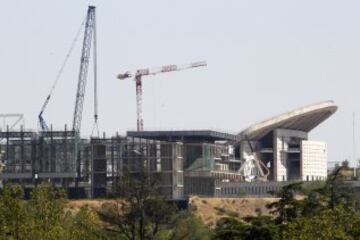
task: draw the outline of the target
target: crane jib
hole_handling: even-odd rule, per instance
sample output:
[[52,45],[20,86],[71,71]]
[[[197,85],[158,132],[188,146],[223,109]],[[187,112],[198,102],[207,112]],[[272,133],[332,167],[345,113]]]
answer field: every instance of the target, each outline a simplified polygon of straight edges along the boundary
[[163,66],[161,70],[161,72],[167,72],[176,71],[177,69],[177,65],[166,65],[168,66]]
[[207,63],[204,61],[200,61],[202,62],[196,62],[191,64],[191,67],[196,67],[207,66]]

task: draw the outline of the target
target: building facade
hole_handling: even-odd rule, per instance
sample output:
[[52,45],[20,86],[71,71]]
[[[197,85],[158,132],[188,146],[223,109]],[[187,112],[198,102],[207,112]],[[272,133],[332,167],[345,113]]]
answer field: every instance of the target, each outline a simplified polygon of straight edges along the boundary
[[333,102],[328,101],[300,108],[253,125],[238,134],[232,134],[219,131],[205,130],[179,131],[128,131],[125,137],[117,135],[110,137],[83,139],[75,146],[75,132],[66,130],[39,132],[21,130],[15,131],[0,131],[0,152],[2,169],[0,179],[5,183],[14,183],[23,185],[27,189],[31,189],[41,182],[49,182],[65,188],[71,198],[90,197],[104,197],[114,194],[125,168],[135,175],[139,170],[137,166],[145,167],[148,172],[160,176],[159,191],[169,199],[183,199],[191,195],[210,196],[238,195],[244,189],[254,195],[279,188],[285,182],[325,180],[327,172],[327,146],[325,142],[309,140],[309,132],[334,113],[337,108]]
[[241,132],[242,139],[239,145],[241,159],[248,160],[250,166],[251,161],[257,163],[252,165],[254,169],[252,172],[253,176],[246,178],[255,181],[265,178],[269,181],[306,181],[325,180],[327,173],[327,147],[326,142],[309,140],[309,132],[333,114],[337,109],[336,105],[331,101],[323,102],[303,107],[269,119],[253,125]]

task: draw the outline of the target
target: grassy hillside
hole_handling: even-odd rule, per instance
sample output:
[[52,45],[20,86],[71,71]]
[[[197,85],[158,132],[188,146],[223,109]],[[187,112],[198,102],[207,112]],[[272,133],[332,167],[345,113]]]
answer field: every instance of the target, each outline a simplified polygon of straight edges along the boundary
[[211,226],[215,225],[216,221],[222,217],[228,216],[241,218],[247,216],[266,215],[270,215],[268,209],[266,208],[266,204],[273,202],[278,199],[274,198],[206,198],[192,197],[190,200],[191,206],[193,206],[194,214],[198,216],[205,223]]
[[[194,196],[190,199],[190,203],[193,211],[195,215],[199,217],[202,221],[208,225],[213,226],[219,218],[227,216],[236,217],[241,218],[247,216],[265,215],[269,215],[269,212],[265,205],[276,200],[276,198],[202,198]],[[98,210],[104,203],[115,201],[113,200],[73,200],[69,201],[67,205],[69,210],[76,212],[83,206],[87,206],[94,210]]]

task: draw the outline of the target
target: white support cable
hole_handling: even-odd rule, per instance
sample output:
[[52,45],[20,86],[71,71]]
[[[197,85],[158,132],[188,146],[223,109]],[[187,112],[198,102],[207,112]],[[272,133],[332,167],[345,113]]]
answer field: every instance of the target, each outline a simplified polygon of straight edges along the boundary
[[65,67],[67,64],[68,60],[70,57],[74,48],[81,33],[81,29],[82,30],[85,23],[85,17],[79,28],[76,34],[74,39],[71,44],[69,51],[68,51],[64,60],[59,71],[53,84],[50,91],[50,95],[51,95],[55,88],[58,82],[61,77]]
[[50,91],[43,104],[40,111],[39,116],[39,124],[43,131],[44,130],[49,130],[45,128],[47,128],[47,125],[45,121],[42,117],[42,115],[50,100],[51,96],[55,89],[59,80],[60,79],[69,59],[79,37],[82,29],[85,23],[85,19],[84,19],[79,28],[76,34],[74,39],[71,44],[69,51],[68,51],[62,64],[51,87],[50,90]]

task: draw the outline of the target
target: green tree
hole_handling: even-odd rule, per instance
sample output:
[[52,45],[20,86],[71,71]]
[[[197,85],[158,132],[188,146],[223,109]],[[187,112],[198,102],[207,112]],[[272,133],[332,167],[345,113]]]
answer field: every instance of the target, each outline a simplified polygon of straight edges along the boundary
[[321,196],[321,202],[333,210],[337,205],[341,204],[345,207],[351,207],[349,208],[355,207],[357,199],[355,197],[354,188],[348,185],[343,180],[352,175],[352,171],[347,168],[346,166],[342,166],[332,172],[328,177],[324,187],[318,190],[318,191]]
[[3,189],[1,193],[0,200],[0,231],[2,239],[26,239],[27,233],[27,220],[28,218],[26,210],[25,201],[23,200],[24,194],[23,189],[19,186],[15,185],[15,186],[6,185]]
[[90,240],[105,239],[104,231],[103,233],[102,229],[102,225],[97,214],[93,211],[87,207],[82,207],[79,212],[74,215],[70,215],[69,219],[66,226],[68,230],[66,231],[68,235],[66,239],[73,240],[78,240],[83,239]]
[[169,235],[164,239],[181,240],[210,240],[211,238],[211,229],[207,226],[198,218],[191,213],[189,212],[180,212],[178,215],[172,230]]
[[309,192],[308,196],[303,200],[303,206],[301,215],[304,216],[308,217],[313,216],[318,214],[326,208],[326,206],[324,206],[324,201],[322,195],[318,192],[321,190],[314,190],[310,192]]
[[272,218],[268,216],[263,216],[259,215],[261,216],[251,217],[247,217],[243,219],[250,224],[249,229],[247,232],[245,239],[254,240],[275,240],[280,239],[280,230],[279,226],[274,224],[274,222]]
[[215,229],[214,230],[214,239],[219,240],[228,240],[226,239],[235,240],[276,240],[280,239],[280,235],[279,226],[274,224],[271,217],[265,216],[258,216],[256,217],[247,217],[243,219],[245,222],[235,218],[223,218],[218,221]]
[[64,224],[67,220],[67,214],[65,214],[65,193],[63,190],[47,184],[42,184],[42,185],[34,189],[31,194],[31,200],[28,202],[27,209],[30,215],[30,219],[29,219],[31,230],[30,228],[29,237],[32,239],[60,239],[65,237],[66,231]]
[[221,218],[216,224],[216,226],[214,230],[214,239],[217,240],[237,240],[246,239],[246,237],[250,228],[249,229],[249,225],[244,223],[237,219],[235,218],[228,217],[224,218]]
[[301,191],[301,187],[302,183],[298,182],[299,183],[293,183],[285,186],[278,192],[274,193],[276,197],[280,197],[279,201],[274,202],[267,205],[267,207],[271,210],[270,212],[275,215],[277,216],[275,221],[279,224],[288,222],[297,217],[301,214],[302,205],[302,201],[295,198],[296,194],[297,194]]
[[73,240],[88,239],[105,239],[102,228],[102,225],[96,213],[87,208],[82,208],[76,214],[66,211],[66,201],[64,191],[51,185],[43,184],[33,190],[29,201],[24,201],[24,193],[22,187],[15,185],[6,185],[2,190],[0,196],[0,239],[14,239],[18,240],[27,239],[52,239],[69,239]]
[[359,239],[360,233],[360,215],[353,209],[347,209],[340,205],[332,209],[327,209],[318,214],[311,217],[301,217],[286,225],[284,233],[284,239],[298,240],[319,239],[346,239],[350,240],[355,239]]
[[353,173],[346,167],[342,166],[337,168],[329,175],[327,180],[323,186],[319,186],[307,192],[307,196],[302,203],[303,204],[302,215],[307,217],[314,216],[319,214],[323,211],[327,209],[335,209],[336,206],[341,205],[346,208],[354,208],[358,204],[359,200],[355,195],[354,188],[350,186],[343,180]]
[[99,213],[102,220],[108,223],[109,227],[106,227],[108,231],[116,232],[126,239],[132,240],[139,239],[156,239],[161,231],[167,229],[171,228],[176,212],[176,208],[167,202],[165,198],[159,193],[158,185],[159,179],[156,174],[149,174],[144,168],[140,168],[136,173],[131,173],[125,169],[122,176],[119,187],[120,193],[122,198],[110,203],[104,204]]

